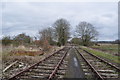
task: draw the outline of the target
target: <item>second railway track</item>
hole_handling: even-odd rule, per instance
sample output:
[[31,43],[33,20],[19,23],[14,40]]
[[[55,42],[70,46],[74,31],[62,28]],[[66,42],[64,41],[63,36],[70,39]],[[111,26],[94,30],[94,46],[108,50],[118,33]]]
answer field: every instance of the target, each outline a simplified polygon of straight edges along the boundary
[[17,73],[17,74],[13,76],[6,80],[44,80],[42,79],[50,80],[56,78],[60,78],[64,76],[66,68],[67,68],[67,60],[65,59],[68,52],[70,48],[68,47],[64,47],[64,48],[56,52],[45,58],[37,63],[22,71]]
[[108,80],[112,79],[119,80],[120,69],[114,65],[112,65],[112,64],[107,62],[101,58],[97,56],[96,56],[89,52],[80,48],[75,48],[77,52],[81,57],[82,58],[81,61],[83,67],[83,71],[86,73],[89,73],[85,75],[93,76],[90,78],[94,78],[96,80]]

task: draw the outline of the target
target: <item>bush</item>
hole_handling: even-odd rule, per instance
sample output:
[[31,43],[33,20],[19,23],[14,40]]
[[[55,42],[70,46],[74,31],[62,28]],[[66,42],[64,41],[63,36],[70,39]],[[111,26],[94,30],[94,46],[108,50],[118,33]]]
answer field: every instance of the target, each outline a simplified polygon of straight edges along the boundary
[[6,46],[11,44],[12,42],[12,41],[9,36],[5,36],[7,37],[3,37],[2,40],[2,44]]

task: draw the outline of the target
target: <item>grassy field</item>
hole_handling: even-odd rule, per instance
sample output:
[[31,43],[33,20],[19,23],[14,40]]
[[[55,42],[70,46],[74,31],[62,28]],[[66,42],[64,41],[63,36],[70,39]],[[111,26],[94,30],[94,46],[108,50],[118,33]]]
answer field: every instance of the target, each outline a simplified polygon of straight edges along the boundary
[[98,49],[102,51],[103,51],[114,54],[118,54],[118,44],[100,44],[100,46],[96,46],[95,44],[95,46],[91,46],[91,48]]
[[120,65],[120,60],[119,62],[120,58],[120,57],[110,54],[103,52],[95,50],[85,47],[80,47],[88,51],[89,52],[94,54],[94,55],[102,57],[107,59],[116,63],[119,63]]

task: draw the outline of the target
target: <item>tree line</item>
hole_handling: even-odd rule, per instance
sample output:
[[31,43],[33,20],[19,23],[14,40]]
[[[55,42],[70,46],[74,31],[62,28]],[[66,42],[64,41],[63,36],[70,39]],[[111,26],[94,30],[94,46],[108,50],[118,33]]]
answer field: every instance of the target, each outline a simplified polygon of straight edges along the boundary
[[[22,33],[18,35],[11,39],[11,37],[10,36],[6,36],[2,38],[2,44],[4,45],[8,45],[13,44],[17,46],[18,45],[25,44],[23,45],[28,44],[34,44],[40,46],[38,45],[42,46],[47,47],[47,45],[55,45],[62,46],[66,44],[70,38],[71,34],[70,36],[70,28],[71,26],[69,22],[65,19],[62,18],[57,20],[53,23],[52,27],[48,27],[42,30],[40,30],[38,34],[39,34],[39,40],[37,40],[36,36],[34,40],[33,39],[33,38],[29,36],[24,33]],[[91,24],[87,22],[83,21],[84,22],[80,22],[77,26],[76,24],[76,29],[75,33],[76,37],[73,37],[71,41],[71,43],[85,45],[83,46],[88,46],[91,42],[92,40],[96,40],[97,38],[98,33],[94,26]]]

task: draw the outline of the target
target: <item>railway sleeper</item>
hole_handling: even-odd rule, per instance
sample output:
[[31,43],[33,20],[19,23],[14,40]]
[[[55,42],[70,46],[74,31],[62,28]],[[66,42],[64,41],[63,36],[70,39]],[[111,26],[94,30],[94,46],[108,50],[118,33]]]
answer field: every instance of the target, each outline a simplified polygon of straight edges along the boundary
[[109,69],[110,70],[114,70],[106,66],[102,66],[97,68],[100,70],[108,70]]
[[63,54],[59,55],[57,54],[53,56],[48,59],[56,58],[60,58],[64,55]]
[[66,53],[64,52],[68,50],[63,50],[59,52],[59,54]]
[[68,63],[68,61],[64,59],[63,62]]
[[64,68],[60,66],[58,69],[59,70],[66,70],[68,68]]
[[36,73],[38,74],[34,73],[29,72],[19,75],[22,76],[28,76],[32,75],[43,76],[49,76],[51,74],[47,73]]
[[[44,70],[48,69],[52,70],[56,67],[54,66],[38,66],[33,68],[34,69],[46,69]],[[66,67],[68,67],[64,65],[63,67],[62,65],[58,68],[61,70],[66,70]]]
[[62,65],[68,65],[68,63],[64,63],[63,61]]
[[58,75],[65,75],[65,73],[59,72],[55,73]]
[[[53,58],[48,61],[49,62],[49,61],[52,62],[58,62],[62,59],[61,58],[59,59]],[[47,61],[43,62],[46,63]]]
[[50,64],[56,64],[60,61],[55,60],[57,61],[53,61],[47,60],[49,61],[45,61],[45,63]]
[[45,70],[54,70],[54,67],[50,67],[44,66],[45,67],[41,66],[43,67],[32,68],[34,69]]
[[50,58],[56,59],[60,59],[60,61],[62,56],[64,55],[61,55],[61,57],[57,56],[54,56]]
[[[54,70],[54,67],[42,66],[38,66],[40,67],[36,67],[32,69],[39,69],[42,70],[40,69],[45,70]],[[59,70],[67,70],[64,68],[60,67]]]
[[96,65],[98,64],[94,65],[96,64],[92,64],[95,68],[100,70],[101,69],[106,70],[107,69],[111,69],[106,66],[102,65]]
[[63,55],[59,53],[60,54],[55,54],[54,56],[60,57],[64,56]]
[[29,70],[30,72],[39,73],[50,73],[54,70],[44,70],[36,69],[33,69]]
[[[51,74],[52,73],[52,70],[32,70],[32,72],[30,72],[30,73],[33,73],[33,74]],[[29,72],[28,73],[29,73]]]
[[67,69],[67,65],[62,65],[58,68]]
[[[55,60],[54,58],[46,61],[57,62],[61,60]],[[45,60],[44,62],[46,62]]]
[[68,63],[61,63],[61,66],[59,67],[67,67]]
[[61,57],[54,56],[54,57],[48,59],[51,60],[56,60],[60,61],[61,59]]
[[95,65],[99,65],[103,64],[99,61],[91,61],[90,63],[94,64]]
[[99,72],[110,73],[115,73],[115,71],[113,70],[96,70]]
[[63,74],[67,71],[65,70],[59,70],[59,68],[57,72],[63,73]]
[[48,63],[50,64],[44,63],[40,64],[36,67],[55,67],[55,65]]
[[87,60],[91,63],[95,63],[100,61],[96,61],[92,59],[93,60],[89,59]]
[[62,65],[68,65],[68,62],[62,62]]
[[23,76],[17,77],[19,78],[16,80],[20,80],[19,79],[22,80],[34,80],[38,79],[47,78],[49,76],[42,76],[32,75],[30,76]]
[[87,66],[81,66],[83,70],[84,69],[91,70],[91,68],[90,67],[86,65]]
[[110,73],[112,74],[108,73],[100,73],[100,75],[106,77],[111,77],[109,78],[114,77],[116,77],[114,78],[118,77],[118,74],[116,74]]
[[100,68],[111,69],[111,66],[108,65],[103,63],[99,64],[95,64],[94,62],[92,63],[91,64],[97,67],[98,66]]
[[[67,63],[69,62],[64,62],[63,60],[62,64],[65,65],[69,64]],[[49,62],[50,62],[50,61],[49,60]],[[55,62],[55,61],[54,60],[54,62]]]
[[82,63],[80,65],[84,67],[85,66],[87,65]]
[[97,64],[95,65],[94,66],[94,67],[99,68],[101,67],[102,69],[103,65],[99,65]]
[[83,69],[84,72],[89,72],[89,70],[87,69]]
[[28,79],[23,78],[21,79],[15,79],[18,80],[46,80],[48,78],[26,78]]
[[90,67],[85,65],[84,65],[80,66],[84,69],[88,69]]

